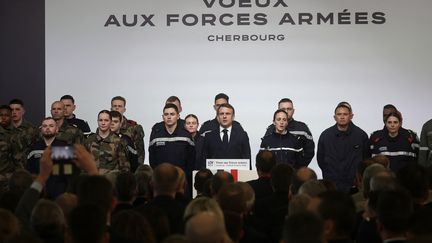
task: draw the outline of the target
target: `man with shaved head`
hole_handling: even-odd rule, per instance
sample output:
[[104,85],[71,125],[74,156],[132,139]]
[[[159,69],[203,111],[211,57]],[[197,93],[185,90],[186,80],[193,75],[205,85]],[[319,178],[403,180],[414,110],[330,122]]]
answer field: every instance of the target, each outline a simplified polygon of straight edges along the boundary
[[52,103],[51,108],[51,114],[52,118],[56,121],[58,128],[58,133],[56,138],[65,142],[69,144],[73,144],[77,143],[82,144],[83,140],[83,134],[81,130],[65,122],[65,116],[64,114],[65,110],[65,106],[63,102],[61,101],[56,101]]

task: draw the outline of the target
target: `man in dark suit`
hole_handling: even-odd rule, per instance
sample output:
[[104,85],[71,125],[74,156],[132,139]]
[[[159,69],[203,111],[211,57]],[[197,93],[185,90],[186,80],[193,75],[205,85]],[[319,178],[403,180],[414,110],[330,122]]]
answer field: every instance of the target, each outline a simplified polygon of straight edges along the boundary
[[217,116],[219,124],[219,129],[213,130],[205,135],[203,153],[203,162],[204,164],[206,159],[251,159],[251,153],[248,136],[246,132],[237,126],[233,126],[235,111],[233,106],[227,103],[220,105],[217,111]]
[[253,189],[255,193],[255,197],[256,201],[258,201],[266,197],[271,195],[273,191],[271,184],[271,171],[276,164],[276,159],[274,155],[271,151],[265,150],[260,150],[256,157],[256,161],[255,166],[256,164],[257,173],[259,178],[254,180],[246,181]]

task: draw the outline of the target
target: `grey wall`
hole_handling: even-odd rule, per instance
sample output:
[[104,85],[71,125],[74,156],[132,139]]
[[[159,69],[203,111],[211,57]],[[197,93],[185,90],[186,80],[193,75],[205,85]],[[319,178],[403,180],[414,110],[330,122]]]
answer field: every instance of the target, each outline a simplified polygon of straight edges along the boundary
[[38,125],[45,114],[45,25],[44,21],[45,17],[45,4],[44,0],[0,0],[0,82],[1,86],[0,97],[0,104],[7,104],[12,98],[19,98],[24,101],[26,108],[26,119]]

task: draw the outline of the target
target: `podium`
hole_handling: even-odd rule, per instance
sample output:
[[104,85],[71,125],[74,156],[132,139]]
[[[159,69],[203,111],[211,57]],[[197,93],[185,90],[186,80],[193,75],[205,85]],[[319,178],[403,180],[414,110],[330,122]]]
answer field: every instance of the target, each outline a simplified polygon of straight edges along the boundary
[[250,165],[250,160],[248,159],[206,159],[206,168],[212,170],[250,170],[251,166]]
[[[222,170],[230,172],[233,175],[234,181],[243,181],[245,182],[250,180],[254,180],[258,178],[257,172],[250,169],[250,159],[206,159],[206,168],[212,171],[214,175],[218,170]],[[196,195],[196,191],[193,187],[195,180],[195,175],[197,172],[195,169],[192,173],[192,195],[194,199]]]

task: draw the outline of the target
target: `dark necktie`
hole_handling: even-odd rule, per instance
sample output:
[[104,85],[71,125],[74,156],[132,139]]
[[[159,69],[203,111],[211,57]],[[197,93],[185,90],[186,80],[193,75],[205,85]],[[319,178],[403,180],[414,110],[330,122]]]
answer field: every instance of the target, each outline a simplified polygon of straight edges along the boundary
[[223,129],[223,134],[224,132],[222,141],[225,146],[228,146],[228,131],[227,129]]

